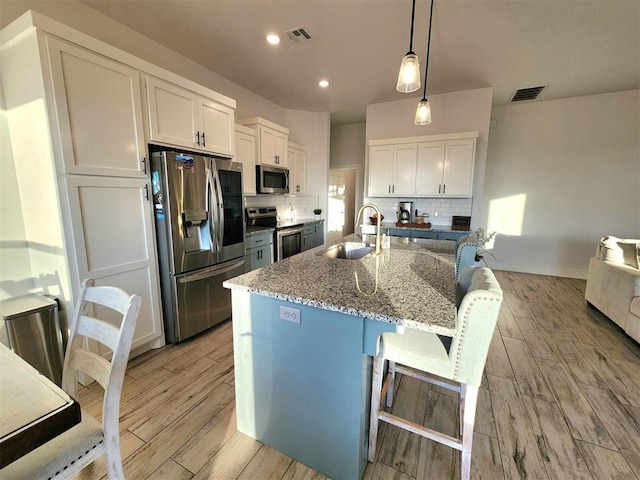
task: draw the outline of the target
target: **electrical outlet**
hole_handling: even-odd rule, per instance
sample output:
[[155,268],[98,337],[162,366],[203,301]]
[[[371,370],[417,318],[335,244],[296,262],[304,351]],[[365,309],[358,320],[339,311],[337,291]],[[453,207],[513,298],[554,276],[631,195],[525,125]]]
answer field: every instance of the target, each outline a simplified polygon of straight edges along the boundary
[[280,306],[280,319],[294,323],[300,324],[300,310],[291,308],[290,307]]

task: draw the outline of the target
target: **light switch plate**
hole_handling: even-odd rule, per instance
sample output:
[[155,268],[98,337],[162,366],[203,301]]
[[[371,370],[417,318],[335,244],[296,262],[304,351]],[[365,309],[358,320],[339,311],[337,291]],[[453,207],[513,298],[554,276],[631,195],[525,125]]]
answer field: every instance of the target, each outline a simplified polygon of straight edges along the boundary
[[294,323],[300,324],[300,310],[291,308],[290,307],[280,306],[280,319]]

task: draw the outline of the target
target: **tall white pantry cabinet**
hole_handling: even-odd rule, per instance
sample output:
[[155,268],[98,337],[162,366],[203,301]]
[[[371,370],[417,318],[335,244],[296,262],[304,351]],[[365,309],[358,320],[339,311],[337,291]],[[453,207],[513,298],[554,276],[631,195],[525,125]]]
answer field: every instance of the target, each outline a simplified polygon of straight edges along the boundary
[[[131,293],[139,293],[143,300],[132,347],[135,354],[164,344],[158,270],[148,169],[147,135],[149,123],[143,83],[148,73],[129,66],[137,61],[158,76],[165,71],[31,11],[0,32],[0,82],[6,110],[6,115],[33,278],[43,275],[58,279],[58,293],[67,311],[71,312],[82,278],[94,278],[97,284],[115,285]],[[230,99],[222,110],[229,123],[232,138],[235,102]],[[218,147],[232,154],[235,147],[223,136],[224,141]],[[66,39],[50,34],[50,29]],[[179,77],[167,73],[171,81]]]

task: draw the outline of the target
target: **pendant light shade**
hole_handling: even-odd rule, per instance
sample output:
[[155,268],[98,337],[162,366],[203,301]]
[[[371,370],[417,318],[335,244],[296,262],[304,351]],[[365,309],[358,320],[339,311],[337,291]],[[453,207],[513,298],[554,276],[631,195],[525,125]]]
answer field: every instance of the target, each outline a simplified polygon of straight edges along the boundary
[[419,89],[421,85],[420,80],[420,67],[418,58],[412,48],[413,40],[413,33],[415,13],[416,0],[413,0],[412,5],[411,28],[409,50],[405,56],[403,57],[398,77],[396,89],[402,93],[408,93],[413,92]]
[[427,53],[425,65],[425,77],[423,94],[423,98],[418,104],[414,123],[417,125],[426,125],[431,123],[431,108],[426,96],[427,82],[430,51],[430,42],[432,25],[434,0],[431,0],[427,47]]
[[412,52],[409,52],[403,57],[401,65],[396,88],[400,93],[408,93],[413,92],[419,89],[421,85],[420,80],[420,67],[418,58],[416,54]]
[[417,109],[415,119],[415,125],[426,125],[431,123],[431,110],[429,102],[427,99],[422,99],[419,103]]

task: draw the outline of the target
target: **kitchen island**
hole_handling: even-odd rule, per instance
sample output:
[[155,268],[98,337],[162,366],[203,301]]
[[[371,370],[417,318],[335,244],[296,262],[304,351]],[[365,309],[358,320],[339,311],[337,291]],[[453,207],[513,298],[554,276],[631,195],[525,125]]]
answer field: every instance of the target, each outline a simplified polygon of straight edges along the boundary
[[[323,254],[330,247],[320,247],[226,281],[224,285],[232,290],[236,401],[238,430],[333,478],[360,479],[366,466],[370,393],[371,358],[376,352],[377,338],[385,331],[403,332],[405,328],[420,329],[450,336],[455,333],[455,259],[451,242],[424,239],[419,243],[392,238],[390,249],[356,260],[328,258]],[[342,240],[346,242],[360,241],[359,237],[352,235]]]

